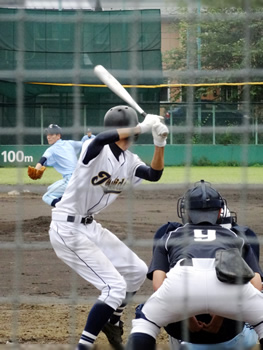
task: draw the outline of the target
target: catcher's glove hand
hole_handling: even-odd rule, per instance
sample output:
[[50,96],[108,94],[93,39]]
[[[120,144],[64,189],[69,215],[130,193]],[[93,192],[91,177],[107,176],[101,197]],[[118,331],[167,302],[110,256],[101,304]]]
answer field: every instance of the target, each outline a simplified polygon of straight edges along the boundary
[[46,168],[47,167],[43,166],[39,170],[34,167],[30,166],[28,166],[28,175],[31,179],[36,180],[41,178]]

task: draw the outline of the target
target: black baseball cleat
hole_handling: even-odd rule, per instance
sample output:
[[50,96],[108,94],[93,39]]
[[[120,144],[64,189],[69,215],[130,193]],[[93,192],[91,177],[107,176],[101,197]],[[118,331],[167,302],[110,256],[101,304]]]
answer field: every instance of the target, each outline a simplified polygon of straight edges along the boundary
[[113,348],[115,350],[124,350],[124,347],[122,343],[123,327],[123,322],[121,321],[119,321],[119,325],[118,326],[113,324],[109,322],[106,323],[102,329],[102,332],[106,335],[109,342]]

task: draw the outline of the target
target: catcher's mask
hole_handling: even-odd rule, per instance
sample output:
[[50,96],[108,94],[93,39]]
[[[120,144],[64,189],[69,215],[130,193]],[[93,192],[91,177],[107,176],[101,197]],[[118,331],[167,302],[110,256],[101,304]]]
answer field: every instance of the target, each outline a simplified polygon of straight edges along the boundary
[[217,220],[217,224],[219,224],[223,227],[230,229],[232,228],[232,224],[237,222],[237,214],[234,212],[230,211],[226,205],[225,203],[224,207],[221,212],[220,215],[219,219]]
[[46,135],[60,134],[61,136],[62,132],[62,129],[56,124],[50,124],[45,130]]
[[[132,108],[128,106],[122,105],[118,106],[116,106],[107,111],[104,117],[104,126],[108,128],[114,128],[135,127],[138,123],[138,117],[136,111]],[[134,135],[133,140],[137,140],[138,136],[139,135]]]
[[195,183],[195,186],[186,192],[183,197],[179,198],[177,205],[177,212],[178,216],[182,219],[183,223],[189,222],[194,224],[205,223],[216,224],[218,219],[219,211],[221,209],[226,205],[226,202],[216,190],[212,188],[210,183],[201,180],[200,182]]

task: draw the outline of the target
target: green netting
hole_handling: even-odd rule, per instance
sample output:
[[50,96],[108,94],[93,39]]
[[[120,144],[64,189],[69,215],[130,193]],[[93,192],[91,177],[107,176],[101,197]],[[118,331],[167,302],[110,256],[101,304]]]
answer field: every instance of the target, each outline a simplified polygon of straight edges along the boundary
[[[23,25],[17,19],[18,10],[0,9],[0,69],[16,69],[19,49],[24,51],[24,67],[29,70],[34,69],[46,70],[63,69],[73,69],[76,58],[80,68],[91,70],[95,64],[101,64],[110,69],[129,69],[133,66],[134,56],[136,60],[136,69],[143,70],[161,70],[161,55],[160,51],[161,39],[160,14],[158,10],[124,11],[110,11],[102,12],[84,11],[80,13],[76,11],[26,10]],[[144,83],[154,82],[155,78],[145,75],[136,77],[138,83]],[[58,82],[51,71],[46,80]],[[60,81],[70,82],[66,74]],[[22,40],[18,34],[19,31],[25,31]],[[80,77],[83,83],[92,83],[85,81],[85,77]],[[13,16],[13,21],[2,20]],[[38,22],[39,17],[44,22]],[[127,80],[122,83],[129,83]]]
[[[75,88],[71,86],[47,85],[34,85],[29,82],[66,83],[101,84],[92,71],[95,65],[100,64],[110,70],[131,71],[139,71],[143,73],[117,77],[123,84],[162,84],[161,37],[160,10],[116,11],[97,12],[91,11],[26,10],[0,9],[0,77],[2,72],[10,71],[10,79],[0,78],[0,127],[15,127],[18,122],[17,103],[21,104],[21,94],[17,93],[22,91],[23,109],[19,116],[21,125],[21,114],[23,119],[22,124],[27,127],[40,127],[42,121],[45,126],[52,122],[65,127],[73,125],[76,109],[76,100],[73,95],[78,94],[78,106],[80,125],[102,126],[104,113],[114,105],[124,103],[108,89],[89,86]],[[148,113],[159,113],[160,93],[159,89],[135,88],[128,90]],[[6,135],[0,133],[0,144],[17,144],[16,135]],[[22,141],[26,144],[39,143],[42,135],[29,135],[25,134]],[[75,74],[78,68],[83,74],[79,74],[77,80]],[[28,73],[36,71],[36,78]],[[23,79],[18,74],[23,68]],[[148,74],[153,70],[156,74]]]

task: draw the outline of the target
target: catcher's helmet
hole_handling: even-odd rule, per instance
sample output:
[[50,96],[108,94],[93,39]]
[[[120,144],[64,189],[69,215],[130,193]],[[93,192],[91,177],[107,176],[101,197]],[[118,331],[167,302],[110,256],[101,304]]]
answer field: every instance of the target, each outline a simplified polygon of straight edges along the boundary
[[220,216],[217,222],[219,224],[223,227],[230,229],[231,229],[232,225],[232,224],[237,222],[237,214],[234,212],[229,210],[229,209],[225,203],[223,210],[221,211]]
[[62,134],[62,129],[56,124],[50,124],[45,130],[46,135],[51,134]]
[[179,217],[182,218],[183,223],[189,222],[194,224],[198,224],[204,222],[212,224],[216,224],[218,219],[219,209],[223,208],[226,202],[216,190],[211,187],[210,183],[201,180],[200,182],[196,183],[194,188],[189,189],[184,195],[183,197],[178,200],[177,207],[177,212]]
[[135,127],[138,123],[138,117],[136,111],[132,108],[128,106],[122,105],[120,106],[116,106],[107,111],[107,112],[104,117],[104,126],[107,127],[116,128],[121,127],[119,128],[126,127]]

